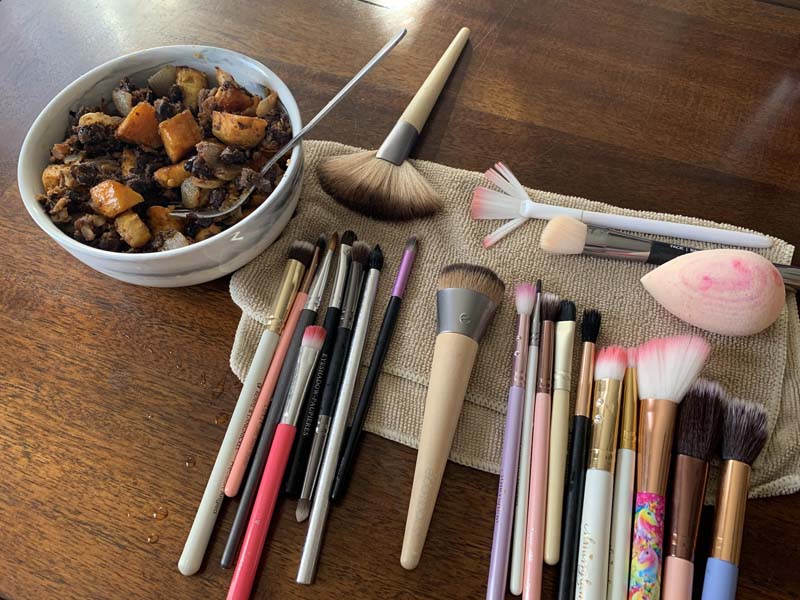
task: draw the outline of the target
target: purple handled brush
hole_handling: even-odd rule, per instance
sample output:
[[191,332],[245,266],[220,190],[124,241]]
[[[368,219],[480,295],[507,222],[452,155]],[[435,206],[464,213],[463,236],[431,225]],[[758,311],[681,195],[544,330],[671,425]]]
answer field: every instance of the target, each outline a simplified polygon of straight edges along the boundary
[[486,600],[501,600],[505,598],[512,527],[518,470],[518,465],[527,362],[528,344],[530,328],[530,319],[537,296],[535,287],[529,283],[517,284],[515,291],[515,298],[518,317],[511,388],[509,394],[501,463],[496,514],[487,590]]

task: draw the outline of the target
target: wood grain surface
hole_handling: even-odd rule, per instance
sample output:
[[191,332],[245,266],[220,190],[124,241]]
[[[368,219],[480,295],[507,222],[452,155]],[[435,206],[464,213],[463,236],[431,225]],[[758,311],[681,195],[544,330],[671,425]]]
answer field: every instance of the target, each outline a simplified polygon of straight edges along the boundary
[[[229,47],[263,61],[290,85],[307,120],[402,25],[410,32],[393,54],[318,128],[315,137],[368,147],[377,146],[458,27],[471,26],[473,36],[415,151],[420,158],[480,171],[499,158],[508,161],[525,184],[634,208],[675,212],[744,225],[800,244],[797,213],[800,206],[800,13],[791,2],[772,3],[741,0],[506,0],[273,1],[57,2],[0,2],[2,125],[0,152],[0,506],[0,597],[10,600],[56,599],[223,598],[231,575],[217,566],[236,502],[226,503],[203,570],[195,577],[180,576],[175,566],[240,387],[227,364],[239,312],[229,299],[226,280],[184,289],[148,289],[121,284],[81,265],[45,236],[24,211],[15,180],[18,151],[29,125],[51,97],[90,67],[137,49],[176,43],[197,43]],[[481,598],[485,592],[497,483],[496,476],[449,464],[421,565],[414,573],[400,568],[399,556],[415,451],[368,434],[348,498],[332,512],[316,585],[302,588],[293,582],[305,529],[294,522],[294,502],[282,502],[268,542],[255,598]],[[739,599],[800,598],[800,530],[797,497],[753,501],[749,504],[741,564]],[[545,568],[545,598],[553,597],[554,569]],[[162,508],[167,518],[152,519]]]

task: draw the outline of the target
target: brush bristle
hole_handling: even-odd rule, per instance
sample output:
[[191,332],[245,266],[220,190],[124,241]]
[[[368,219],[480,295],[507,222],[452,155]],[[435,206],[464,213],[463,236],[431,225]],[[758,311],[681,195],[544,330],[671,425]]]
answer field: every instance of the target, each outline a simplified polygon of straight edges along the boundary
[[314,350],[319,351],[323,345],[326,335],[326,331],[324,327],[313,325],[305,328],[302,340],[301,345],[313,348]]
[[520,216],[520,200],[497,191],[478,186],[474,191],[471,206],[471,217],[476,220],[515,219]]
[[520,315],[525,315],[529,316],[533,311],[536,300],[536,291],[534,286],[529,283],[520,283],[515,286],[515,301],[517,313]]
[[343,234],[341,240],[342,245],[352,246],[354,242],[358,239],[356,234],[351,230],[346,230]]
[[339,243],[339,237],[337,232],[334,232],[328,239],[327,251],[334,252]]
[[601,313],[594,309],[588,309],[584,311],[581,326],[582,342],[596,343],[598,338],[601,324]]
[[381,271],[383,266],[384,260],[384,255],[379,245],[376,245],[370,254],[369,259],[369,269]]
[[380,220],[403,221],[432,215],[441,209],[441,200],[425,178],[406,160],[400,166],[376,157],[376,151],[366,151],[352,154],[330,157],[322,161],[318,168],[320,181],[324,190],[349,209]]
[[316,241],[316,246],[320,253],[325,253],[328,247],[328,238],[324,233],[318,237],[317,243]]
[[620,346],[609,346],[601,349],[598,353],[595,360],[595,380],[606,379],[614,379],[620,381],[624,378],[624,375],[627,364],[627,358],[625,349]]
[[560,311],[560,298],[558,295],[548,292],[542,293],[541,312],[541,321],[556,321]]
[[302,522],[309,518],[308,517],[310,512],[311,505],[310,504],[310,500],[301,498],[298,502],[296,508],[296,522]]
[[369,259],[371,252],[369,245],[362,241],[358,241],[354,243],[351,252],[351,258],[353,262],[359,263],[363,265],[366,265]]
[[703,338],[696,336],[675,336],[653,339],[639,346],[637,361],[637,379],[640,398],[667,400],[674,402],[680,402],[701,371],[710,351],[710,346]]
[[456,263],[444,267],[440,273],[438,281],[438,289],[459,288],[471,289],[486,296],[496,305],[501,304],[505,290],[505,284],[493,271],[483,266],[461,263]]
[[679,409],[675,439],[675,452],[709,462],[718,447],[726,396],[724,389],[718,383],[699,378],[687,393]]
[[316,246],[315,245],[305,241],[294,241],[289,247],[286,254],[287,259],[295,260],[303,264],[306,269],[308,268],[314,255]]
[[764,407],[753,402],[748,402],[736,399],[731,399],[726,403],[723,421],[722,459],[739,461],[752,465],[762,450],[767,440],[768,435],[767,426],[767,413]]
[[628,368],[633,369],[637,367],[638,355],[638,347],[630,347],[626,348],[626,352],[628,361]]
[[560,304],[558,320],[561,321],[576,321],[576,307],[573,301],[566,300],[562,300]]
[[418,239],[416,236],[412,236],[407,239],[404,251],[416,252],[418,247]]
[[585,246],[587,231],[587,225],[579,220],[566,216],[557,216],[548,222],[541,235],[539,244],[541,249],[546,252],[558,254],[581,254]]

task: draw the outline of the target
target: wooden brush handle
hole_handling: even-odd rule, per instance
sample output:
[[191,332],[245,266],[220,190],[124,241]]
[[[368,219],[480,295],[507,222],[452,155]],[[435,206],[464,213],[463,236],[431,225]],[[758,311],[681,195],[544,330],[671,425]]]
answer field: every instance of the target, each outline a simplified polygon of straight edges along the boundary
[[465,27],[460,30],[407,107],[399,119],[413,125],[417,132],[421,131],[448,78],[470,35],[470,30]]
[[436,339],[415,471],[406,524],[400,563],[406,569],[414,569],[419,562],[462,406],[479,344],[470,337],[456,333],[440,333]]

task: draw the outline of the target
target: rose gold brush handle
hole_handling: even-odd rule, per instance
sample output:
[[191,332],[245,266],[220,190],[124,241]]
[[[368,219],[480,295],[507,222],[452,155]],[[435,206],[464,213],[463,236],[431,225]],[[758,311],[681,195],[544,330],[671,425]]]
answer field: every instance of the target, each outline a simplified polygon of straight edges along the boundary
[[413,569],[418,565],[426,538],[455,431],[478,348],[478,343],[470,337],[457,333],[442,333],[437,335],[426,401],[412,490],[410,499],[400,562],[405,569]]

